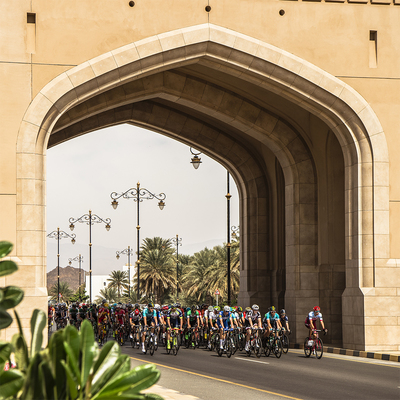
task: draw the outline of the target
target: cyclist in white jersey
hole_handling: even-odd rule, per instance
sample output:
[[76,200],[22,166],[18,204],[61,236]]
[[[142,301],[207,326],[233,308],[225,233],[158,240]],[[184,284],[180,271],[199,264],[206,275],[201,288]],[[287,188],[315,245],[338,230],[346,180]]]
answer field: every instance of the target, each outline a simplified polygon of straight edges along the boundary
[[247,308],[246,307],[245,326],[247,331],[246,334],[246,341],[245,350],[248,351],[250,343],[251,331],[251,329],[258,327],[260,329],[262,329],[261,315],[259,311],[259,306],[256,304],[254,304],[251,309]]
[[313,329],[316,329],[316,323],[319,318],[320,322],[324,332],[326,334],[328,330],[325,327],[323,320],[322,313],[320,312],[320,308],[319,306],[315,306],[311,312],[308,315],[305,321],[305,325],[309,330],[309,337],[316,336],[313,332],[312,333]]

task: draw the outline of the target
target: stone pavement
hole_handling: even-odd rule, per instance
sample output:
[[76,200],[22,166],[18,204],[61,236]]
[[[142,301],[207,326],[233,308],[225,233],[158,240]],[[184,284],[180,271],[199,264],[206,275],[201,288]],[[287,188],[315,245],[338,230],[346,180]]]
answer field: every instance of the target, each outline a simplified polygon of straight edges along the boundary
[[184,394],[174,390],[166,388],[160,385],[157,384],[141,392],[146,393],[152,393],[157,394],[161,396],[166,400],[201,400],[197,397],[193,396]]

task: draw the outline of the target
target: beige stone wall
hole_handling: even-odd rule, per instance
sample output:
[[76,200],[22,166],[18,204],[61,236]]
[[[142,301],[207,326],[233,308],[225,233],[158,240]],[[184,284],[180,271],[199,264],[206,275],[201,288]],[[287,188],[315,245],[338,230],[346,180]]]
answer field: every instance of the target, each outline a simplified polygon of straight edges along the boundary
[[[27,298],[20,310],[26,327],[32,307],[45,307],[45,155],[47,144],[54,145],[109,123],[131,122],[141,124],[200,148],[228,167],[232,172],[241,194],[242,273],[241,278],[241,299],[244,305],[258,301],[263,310],[272,303],[281,304],[285,292],[285,307],[293,317],[296,339],[300,341],[305,333],[303,325],[305,314],[317,302],[321,304],[332,332],[331,340],[349,347],[368,350],[399,349],[400,344],[388,339],[400,336],[398,237],[396,226],[400,219],[399,188],[395,178],[400,162],[396,154],[398,144],[398,42],[400,9],[392,4],[364,4],[294,1],[210,1],[211,12],[205,11],[203,2],[181,0],[165,3],[154,0],[138,1],[130,8],[127,1],[80,1],[56,2],[19,0],[11,5],[6,2],[0,3],[0,114],[2,118],[0,157],[0,213],[2,238],[13,241],[22,272],[5,280],[7,284],[16,282],[25,289]],[[393,315],[383,337],[381,321],[375,318],[377,305],[390,310]],[[167,105],[174,113],[167,113],[163,125],[158,126],[152,116]],[[370,38],[370,31],[377,31],[377,54]],[[169,85],[166,76],[156,75],[168,70],[175,73]],[[193,130],[200,114],[204,122],[195,135]],[[376,68],[371,68],[371,58],[377,60]],[[10,338],[11,329],[4,334]]]

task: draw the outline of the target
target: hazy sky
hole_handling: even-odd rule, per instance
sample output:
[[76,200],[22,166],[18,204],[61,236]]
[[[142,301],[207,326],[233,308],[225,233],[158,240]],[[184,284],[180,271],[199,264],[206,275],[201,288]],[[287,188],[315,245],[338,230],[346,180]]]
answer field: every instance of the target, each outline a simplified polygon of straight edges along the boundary
[[[69,217],[78,218],[90,210],[102,218],[111,218],[111,230],[107,232],[104,224],[92,225],[92,264],[93,274],[107,274],[114,269],[120,269],[127,260],[124,255],[117,261],[114,252],[125,249],[129,244],[136,252],[136,203],[132,200],[121,199],[116,211],[111,206],[110,192],[121,193],[136,186],[138,180],[142,186],[155,194],[163,192],[167,196],[164,210],[160,210],[156,199],[140,202],[140,238],[159,236],[165,238],[171,238],[178,234],[183,239],[178,253],[191,254],[204,248],[223,243],[226,239],[226,169],[204,154],[200,155],[202,163],[197,171],[190,163],[191,154],[188,146],[154,132],[129,125],[122,125],[90,133],[47,150],[47,234],[59,228],[70,234]],[[82,254],[84,261],[82,267],[88,270],[89,260],[88,246],[89,240],[89,226],[78,222],[75,228],[76,244],[72,245],[69,239],[61,239],[60,244],[60,266],[66,266],[69,258]],[[231,226],[238,225],[239,201],[235,183],[231,177],[230,183],[231,203]],[[47,271],[57,266],[57,240],[47,238]]]

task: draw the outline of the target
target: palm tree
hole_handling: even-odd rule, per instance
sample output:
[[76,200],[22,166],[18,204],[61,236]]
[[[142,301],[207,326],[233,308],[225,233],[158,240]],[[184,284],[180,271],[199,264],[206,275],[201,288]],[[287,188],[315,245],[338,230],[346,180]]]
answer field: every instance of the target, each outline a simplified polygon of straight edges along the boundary
[[[208,282],[207,289],[212,296],[218,288],[221,298],[227,299],[227,277],[228,273],[227,264],[227,248],[225,244],[222,246],[215,246],[213,249],[216,255],[216,259],[214,265],[207,270],[206,274]],[[239,241],[234,241],[231,245],[231,261],[230,265],[231,289],[232,297],[236,299],[239,289],[240,273],[239,250]]]
[[110,287],[109,286],[100,290],[99,295],[96,297],[95,302],[99,304],[104,298],[108,303],[113,303],[119,301],[118,293],[116,288]]
[[125,271],[116,270],[118,271],[112,271],[109,278],[106,280],[111,282],[108,285],[109,288],[114,288],[117,290],[117,294],[120,299],[122,293],[122,289],[125,289],[129,287],[128,273]]
[[168,289],[172,289],[176,287],[175,265],[174,257],[174,250],[170,239],[163,239],[158,237],[144,239],[144,244],[142,247],[140,261],[140,276],[141,280],[140,284],[141,294],[148,298],[154,296],[152,299],[159,303]]
[[[68,302],[69,300],[73,295],[74,294],[70,287],[68,283],[63,281],[60,281],[59,290],[58,289],[58,283],[56,283],[51,287],[49,291],[49,295],[52,296],[51,300],[55,300],[61,302]],[[60,299],[58,299],[58,293],[62,294],[61,295]]]
[[206,295],[209,294],[209,284],[207,275],[215,264],[217,256],[214,250],[210,249],[206,248],[197,253],[194,254],[191,264],[183,270],[183,290],[187,290],[187,296],[194,296],[197,301],[204,300]]

